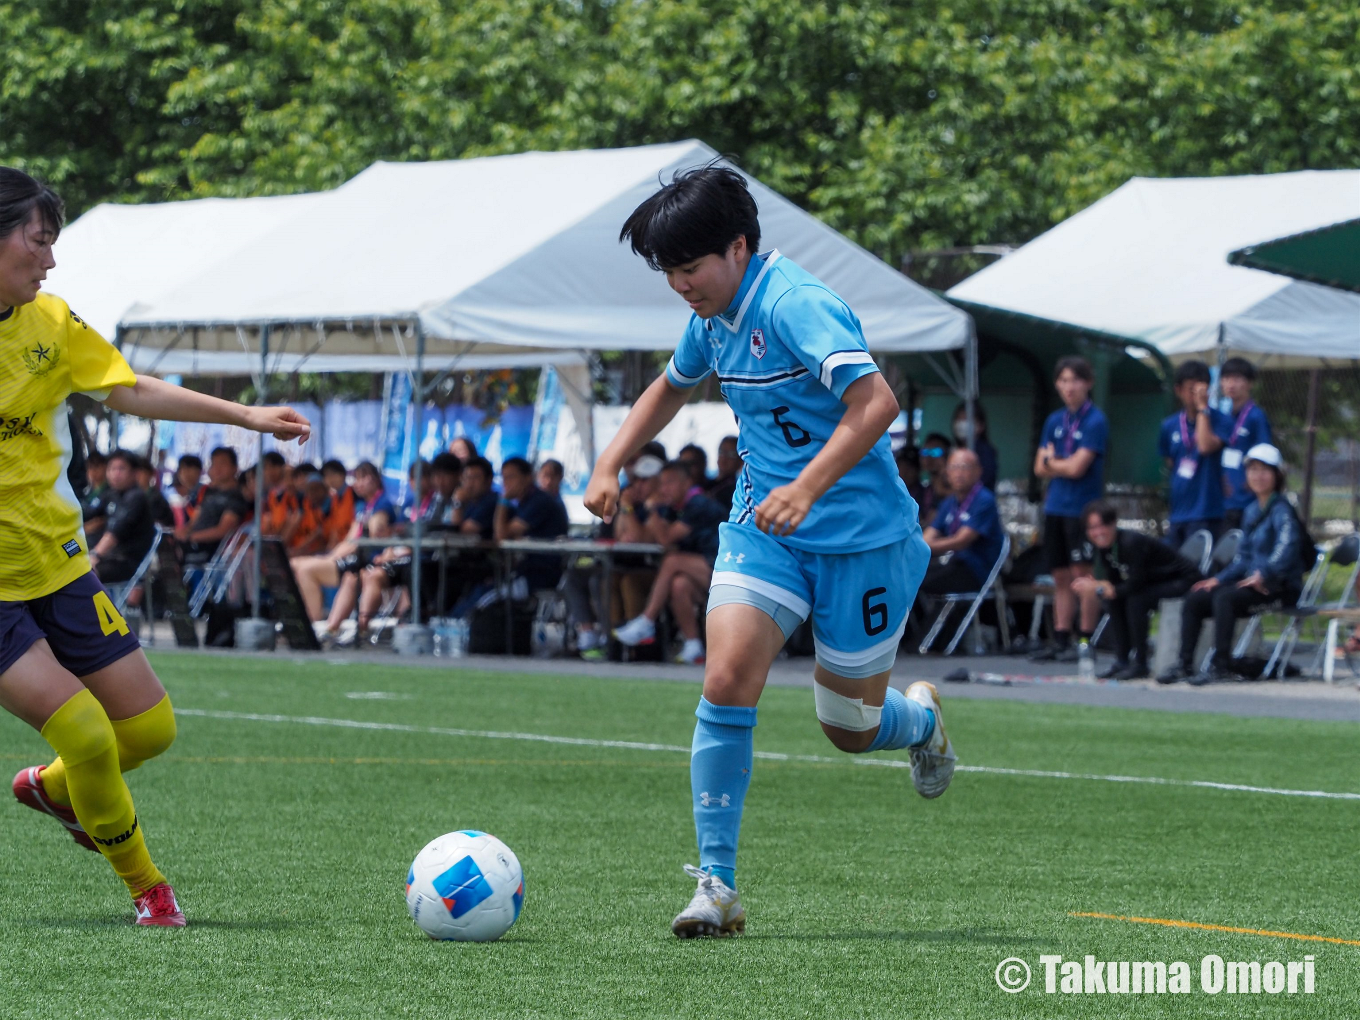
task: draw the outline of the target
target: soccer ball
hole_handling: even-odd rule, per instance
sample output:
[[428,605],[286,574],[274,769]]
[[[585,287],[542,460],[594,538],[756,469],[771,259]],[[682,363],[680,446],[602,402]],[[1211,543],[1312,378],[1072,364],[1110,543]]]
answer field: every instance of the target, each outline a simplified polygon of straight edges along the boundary
[[406,902],[413,920],[431,939],[485,942],[500,938],[513,924],[521,911],[524,894],[523,871],[514,853],[496,837],[476,830],[461,830],[442,835],[423,848],[412,863],[406,879]]

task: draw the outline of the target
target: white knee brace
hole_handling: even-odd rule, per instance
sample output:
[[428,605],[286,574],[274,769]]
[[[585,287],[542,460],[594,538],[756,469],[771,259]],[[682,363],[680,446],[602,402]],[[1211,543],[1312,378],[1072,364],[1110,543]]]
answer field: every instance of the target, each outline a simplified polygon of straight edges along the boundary
[[853,732],[861,732],[879,729],[882,707],[865,705],[861,699],[852,699],[835,692],[814,681],[814,693],[817,717],[822,724]]

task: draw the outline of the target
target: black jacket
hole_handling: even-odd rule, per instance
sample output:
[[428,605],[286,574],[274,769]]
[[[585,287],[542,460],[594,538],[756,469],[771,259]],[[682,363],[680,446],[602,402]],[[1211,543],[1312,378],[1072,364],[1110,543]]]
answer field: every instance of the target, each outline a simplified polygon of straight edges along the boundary
[[1094,576],[1099,580],[1108,580],[1114,584],[1116,598],[1121,599],[1150,585],[1173,581],[1186,581],[1192,583],[1202,578],[1197,565],[1157,539],[1135,531],[1117,528],[1115,543],[1107,550],[1094,548]]

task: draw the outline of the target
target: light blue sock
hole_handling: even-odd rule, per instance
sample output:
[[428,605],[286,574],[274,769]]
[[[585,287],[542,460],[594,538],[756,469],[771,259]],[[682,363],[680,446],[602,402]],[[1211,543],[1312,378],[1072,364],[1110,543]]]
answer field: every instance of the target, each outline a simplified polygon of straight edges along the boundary
[[921,745],[933,735],[935,721],[934,712],[914,701],[908,700],[903,693],[892,688],[887,688],[878,733],[866,751],[893,750]]
[[691,778],[693,805],[701,867],[720,878],[731,888],[736,888],[734,875],[739,828],[753,761],[753,729],[756,724],[756,707],[715,706],[701,696],[692,747]]

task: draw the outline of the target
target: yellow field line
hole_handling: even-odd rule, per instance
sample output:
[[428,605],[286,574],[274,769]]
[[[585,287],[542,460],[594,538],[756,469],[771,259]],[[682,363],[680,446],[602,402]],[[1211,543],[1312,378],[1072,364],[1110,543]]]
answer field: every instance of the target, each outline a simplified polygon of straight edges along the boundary
[[1254,935],[1305,941],[1312,941],[1355,946],[1360,946],[1360,941],[1325,936],[1208,924],[1188,921],[1117,915],[1095,912],[1069,912],[1069,916],[1113,920],[1170,927]]

